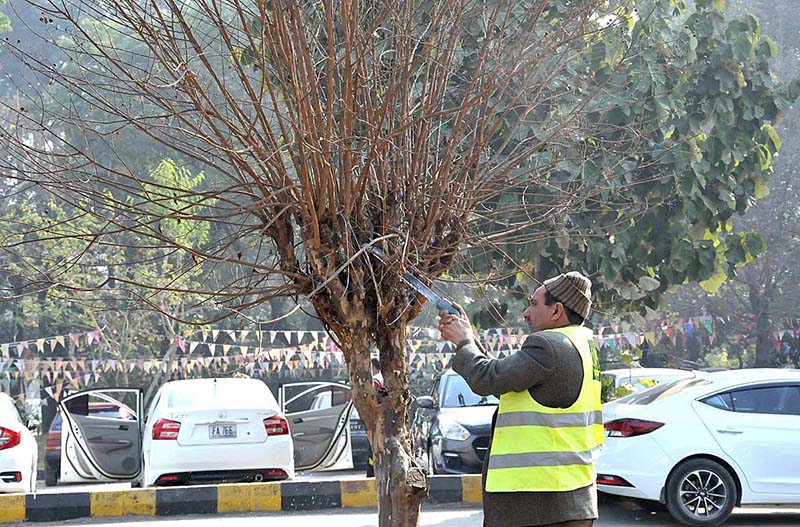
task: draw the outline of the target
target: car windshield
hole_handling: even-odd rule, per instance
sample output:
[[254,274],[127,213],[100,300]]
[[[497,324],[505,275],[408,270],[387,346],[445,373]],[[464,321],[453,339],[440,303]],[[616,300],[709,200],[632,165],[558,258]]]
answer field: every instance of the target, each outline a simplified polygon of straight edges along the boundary
[[499,401],[494,395],[484,396],[480,396],[474,393],[469,387],[464,379],[458,375],[451,375],[446,377],[444,388],[441,407],[465,407],[480,406],[497,405]]
[[173,408],[240,408],[244,406],[260,403],[265,406],[274,406],[274,399],[265,384],[247,382],[239,383],[228,383],[220,382],[215,386],[210,383],[206,383],[201,386],[190,383],[174,387],[169,394],[168,401],[168,407]]
[[659,384],[654,387],[644,391],[619,400],[625,404],[646,405],[671,397],[687,389],[699,386],[710,384],[710,381],[700,378],[687,378]]

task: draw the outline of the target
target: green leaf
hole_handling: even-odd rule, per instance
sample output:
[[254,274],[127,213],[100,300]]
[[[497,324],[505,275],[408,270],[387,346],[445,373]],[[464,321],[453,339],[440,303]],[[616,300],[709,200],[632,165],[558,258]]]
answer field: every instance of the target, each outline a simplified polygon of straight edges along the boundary
[[769,37],[765,35],[761,37],[759,45],[759,53],[764,55],[769,58],[773,58],[777,56],[778,51],[778,47],[774,40]]
[[773,151],[777,151],[781,149],[782,143],[780,137],[776,130],[769,124],[764,124],[762,127],[762,131],[766,132],[773,145]]
[[762,199],[768,196],[770,192],[768,185],[764,181],[759,179],[760,180],[756,180],[755,185],[754,197],[757,199]]
[[645,291],[652,291],[656,290],[661,286],[661,282],[658,280],[649,276],[641,276],[638,282],[639,288]]
[[738,34],[732,48],[734,59],[741,61],[746,61],[753,49],[753,45],[748,34]]
[[700,287],[709,293],[713,294],[717,293],[726,280],[727,279],[727,275],[722,265],[718,263],[712,276],[705,280],[699,282]]
[[755,256],[761,253],[766,250],[767,246],[765,241],[761,234],[756,232],[749,232],[744,234],[744,245],[750,255]]

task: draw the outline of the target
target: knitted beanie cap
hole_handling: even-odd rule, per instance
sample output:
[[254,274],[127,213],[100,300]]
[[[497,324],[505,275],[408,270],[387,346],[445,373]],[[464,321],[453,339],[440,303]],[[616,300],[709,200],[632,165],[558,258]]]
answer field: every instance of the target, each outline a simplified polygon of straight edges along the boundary
[[572,271],[567,273],[545,280],[543,284],[546,290],[558,301],[585,319],[587,318],[591,307],[591,281],[580,273],[575,271]]

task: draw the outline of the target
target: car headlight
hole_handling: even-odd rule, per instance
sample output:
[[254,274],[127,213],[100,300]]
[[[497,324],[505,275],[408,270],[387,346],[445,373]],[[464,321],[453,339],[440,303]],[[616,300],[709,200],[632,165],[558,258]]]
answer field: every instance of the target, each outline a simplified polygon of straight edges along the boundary
[[444,438],[453,440],[464,441],[468,439],[471,435],[468,430],[458,423],[449,419],[441,418],[440,416],[439,423],[439,427]]

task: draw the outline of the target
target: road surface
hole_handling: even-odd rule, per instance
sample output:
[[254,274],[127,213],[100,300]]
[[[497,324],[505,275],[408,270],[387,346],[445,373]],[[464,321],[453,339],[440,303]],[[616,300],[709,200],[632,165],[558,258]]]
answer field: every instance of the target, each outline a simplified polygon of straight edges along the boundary
[[[332,509],[323,511],[224,514],[197,516],[167,517],[137,517],[81,519],[55,523],[13,524],[19,527],[77,526],[82,525],[97,527],[219,527],[221,520],[228,527],[261,527],[268,525],[275,527],[307,527],[311,525],[323,525],[327,527],[373,527],[377,525],[377,513],[373,510],[351,509]],[[594,527],[672,527],[678,525],[663,508],[655,507],[653,511],[643,508],[638,503],[625,500],[607,499],[601,506],[600,517]],[[457,504],[423,506],[420,527],[482,527],[482,512],[473,505]],[[800,523],[800,508],[790,509],[737,509],[725,525],[732,527],[797,527]]]

